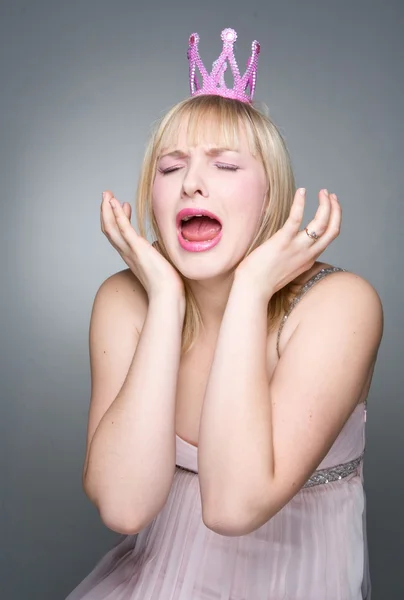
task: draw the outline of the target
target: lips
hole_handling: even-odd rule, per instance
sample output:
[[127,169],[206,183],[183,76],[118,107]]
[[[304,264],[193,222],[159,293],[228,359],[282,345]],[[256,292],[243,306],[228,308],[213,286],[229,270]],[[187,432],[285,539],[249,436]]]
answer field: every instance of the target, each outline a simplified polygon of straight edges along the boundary
[[180,211],[177,215],[176,219],[176,223],[177,231],[179,231],[181,227],[181,221],[186,217],[188,217],[200,215],[209,217],[209,218],[217,220],[222,227],[222,222],[216,215],[209,211],[204,209],[195,207],[196,208],[185,208]]

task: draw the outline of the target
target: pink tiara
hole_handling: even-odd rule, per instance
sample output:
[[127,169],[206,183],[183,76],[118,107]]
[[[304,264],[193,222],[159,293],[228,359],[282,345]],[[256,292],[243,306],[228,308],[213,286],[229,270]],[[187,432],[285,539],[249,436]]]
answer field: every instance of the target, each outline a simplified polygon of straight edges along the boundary
[[[247,63],[247,69],[241,78],[238,66],[233,53],[233,46],[237,38],[237,34],[235,30],[228,28],[222,31],[221,36],[223,43],[223,47],[222,52],[217,60],[213,62],[211,74],[209,74],[203,64],[198,51],[199,36],[196,32],[190,35],[188,53],[189,66],[190,88],[192,96],[208,94],[219,95],[224,97],[236,99],[241,101],[251,103],[254,95],[258,62],[258,56],[260,52],[260,45],[256,40],[252,42],[252,53]],[[224,74],[227,68],[227,61],[228,61],[234,77],[234,84],[233,88],[228,88],[225,83]],[[203,80],[201,87],[196,75],[196,66],[198,68]]]

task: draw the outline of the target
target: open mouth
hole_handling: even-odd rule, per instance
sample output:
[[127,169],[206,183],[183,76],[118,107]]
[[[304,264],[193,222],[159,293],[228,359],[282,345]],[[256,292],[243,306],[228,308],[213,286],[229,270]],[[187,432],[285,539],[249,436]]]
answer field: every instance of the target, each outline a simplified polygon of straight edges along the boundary
[[186,241],[193,242],[204,242],[212,240],[217,237],[222,228],[222,226],[217,219],[204,215],[188,215],[181,219],[180,224],[180,231],[181,235]]

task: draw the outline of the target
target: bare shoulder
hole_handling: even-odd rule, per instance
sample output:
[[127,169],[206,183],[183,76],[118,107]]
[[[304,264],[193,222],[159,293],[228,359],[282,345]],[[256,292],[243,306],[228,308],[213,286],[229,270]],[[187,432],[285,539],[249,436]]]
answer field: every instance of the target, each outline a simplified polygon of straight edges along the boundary
[[127,318],[131,318],[138,332],[141,331],[147,311],[148,303],[147,293],[139,280],[129,268],[115,273],[107,278],[101,285],[97,293],[94,306],[100,307],[106,304],[112,309],[124,311]]
[[[362,308],[370,307],[372,304],[382,310],[382,305],[380,297],[377,291],[371,283],[361,276],[353,272],[343,270],[339,271],[329,272],[329,273],[310,288],[310,292],[305,299],[300,302],[300,316],[313,311],[314,304],[323,303],[328,300],[337,299],[339,300],[344,299],[344,304],[357,304],[363,301],[367,304]],[[297,278],[294,282],[302,287],[311,279],[323,270],[336,268],[328,263],[316,262],[311,269],[307,271]]]
[[[369,342],[378,347],[383,333],[383,309],[381,300],[377,291],[371,283],[363,277],[353,272],[347,271],[335,271],[318,281],[310,290],[301,302],[298,324],[300,328],[315,327],[316,323],[328,323],[327,327],[328,331],[332,328],[351,328],[353,323],[365,326],[368,331]],[[333,266],[327,265],[314,272]]]
[[[341,302],[343,308],[361,307],[362,310],[371,310],[382,311],[382,305],[380,297],[377,291],[371,283],[363,277],[351,271],[335,271],[328,274],[317,282],[313,287],[305,302],[306,310],[302,310],[300,314],[307,313],[312,313],[314,304],[320,303],[325,306],[332,302],[337,304]],[[305,275],[302,281],[302,285],[322,270],[335,267],[326,263],[317,263],[313,269]]]
[[[383,308],[379,294],[372,284],[360,275],[349,271],[335,271],[318,280],[306,293],[292,311],[289,318],[285,324],[283,341],[279,345],[280,352],[285,351],[288,342],[293,336],[297,329],[316,328],[318,324],[327,322],[327,330],[333,327],[350,326],[354,321],[361,322],[366,321],[373,336],[375,345],[379,345],[383,332]],[[332,268],[331,264],[317,262],[312,268],[297,279],[296,283],[302,286],[323,269]]]

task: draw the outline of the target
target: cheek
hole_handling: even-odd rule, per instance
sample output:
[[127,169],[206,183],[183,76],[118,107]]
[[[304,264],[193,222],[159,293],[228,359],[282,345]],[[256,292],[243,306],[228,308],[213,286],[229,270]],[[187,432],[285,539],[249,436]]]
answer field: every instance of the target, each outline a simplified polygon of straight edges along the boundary
[[170,188],[170,183],[163,181],[160,178],[155,180],[151,192],[152,193],[151,204],[152,211],[161,235],[166,244],[168,242],[169,238],[176,234],[175,220],[176,208],[176,195]]
[[242,223],[245,229],[253,229],[256,225],[258,219],[260,215],[265,195],[265,187],[255,179],[244,179],[239,181],[237,186],[234,188],[234,192],[232,204],[234,206],[235,214],[237,214],[239,218],[238,220]]
[[160,227],[165,217],[165,213],[167,212],[168,208],[168,197],[166,186],[163,186],[160,179],[159,179],[154,182],[152,189],[152,209],[156,219]]

